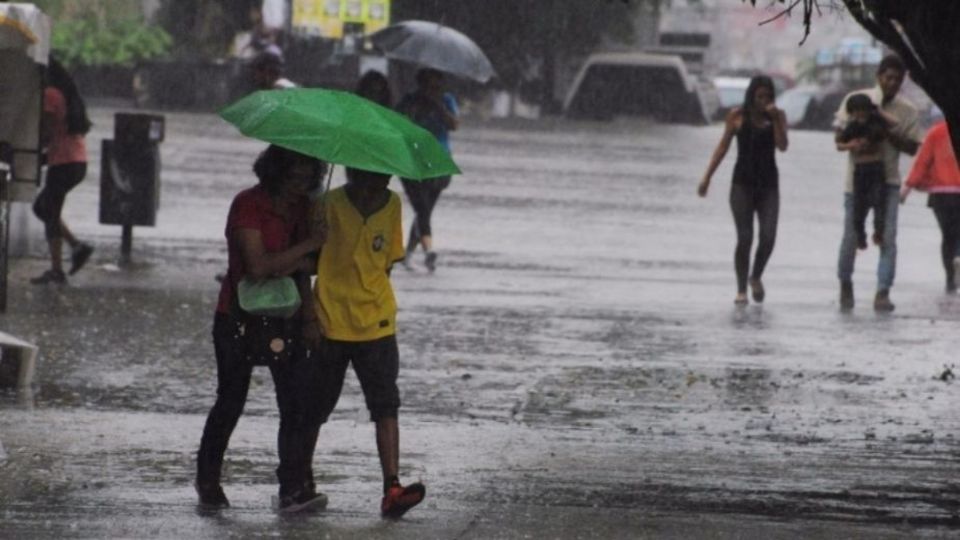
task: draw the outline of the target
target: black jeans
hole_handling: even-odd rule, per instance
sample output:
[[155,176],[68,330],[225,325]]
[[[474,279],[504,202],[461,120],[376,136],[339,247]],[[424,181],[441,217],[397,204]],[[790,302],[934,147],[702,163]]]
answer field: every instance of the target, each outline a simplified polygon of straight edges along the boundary
[[750,250],[753,240],[754,213],[756,214],[759,227],[758,241],[751,278],[760,279],[773,250],[776,238],[779,209],[779,194],[777,189],[761,189],[734,182],[731,187],[730,202],[737,233],[737,242],[734,258],[738,292],[745,293],[747,289],[748,272],[750,265]]
[[407,246],[408,251],[414,251],[422,236],[432,236],[431,219],[433,210],[443,190],[449,186],[452,177],[447,176],[418,181],[414,180],[402,179],[403,188],[415,213],[415,218],[410,230]]
[[[244,409],[254,364],[248,357],[248,344],[239,330],[240,320],[218,312],[214,318],[213,337],[217,366],[217,399],[207,418],[198,454],[197,471],[197,482],[201,484],[219,484],[224,456],[231,435]],[[304,374],[317,359],[312,357],[299,336],[293,336],[287,344],[294,349],[281,360],[268,364],[273,379],[280,416],[278,439],[279,464],[277,471],[281,495],[293,494],[312,483],[312,446],[317,441],[306,439],[305,430],[309,424],[303,412],[310,388],[305,384]]]
[[942,262],[948,284],[955,284],[953,259],[960,254],[958,243],[960,243],[960,194],[937,194],[930,197],[929,205],[933,211],[942,234],[941,251]]

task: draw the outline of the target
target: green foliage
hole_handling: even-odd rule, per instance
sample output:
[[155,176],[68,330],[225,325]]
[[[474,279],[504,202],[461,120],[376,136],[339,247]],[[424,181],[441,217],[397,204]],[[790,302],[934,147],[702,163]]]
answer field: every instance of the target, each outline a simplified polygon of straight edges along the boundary
[[259,0],[161,0],[156,17],[158,24],[173,36],[174,42],[173,56],[184,58],[219,58],[227,55],[236,32],[251,28],[250,9],[260,4]]
[[172,39],[168,33],[161,28],[145,26],[137,19],[116,20],[103,23],[91,14],[82,18],[61,22],[55,26],[52,39],[52,48],[66,66],[86,65],[90,66],[109,65],[132,66],[141,61],[163,56],[170,50]]

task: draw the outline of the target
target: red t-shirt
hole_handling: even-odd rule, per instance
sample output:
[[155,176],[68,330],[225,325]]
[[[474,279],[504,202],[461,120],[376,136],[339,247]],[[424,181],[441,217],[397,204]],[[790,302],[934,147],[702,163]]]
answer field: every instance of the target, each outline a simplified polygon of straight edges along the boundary
[[54,87],[49,86],[45,88],[43,105],[45,113],[53,116],[53,121],[50,127],[51,135],[47,150],[47,161],[50,166],[72,163],[87,163],[87,157],[85,143],[83,135],[68,133],[66,99],[60,90]]
[[953,148],[948,128],[945,121],[940,121],[930,129],[917,153],[910,173],[906,182],[907,186],[920,189],[932,193],[960,193],[960,169]]
[[260,231],[266,253],[282,252],[306,236],[308,201],[305,197],[291,208],[288,216],[275,212],[269,194],[258,185],[240,192],[234,199],[229,210],[225,232],[228,246],[228,273],[222,283],[216,312],[230,313],[237,284],[246,274],[245,264],[240,250],[238,229],[252,229]]

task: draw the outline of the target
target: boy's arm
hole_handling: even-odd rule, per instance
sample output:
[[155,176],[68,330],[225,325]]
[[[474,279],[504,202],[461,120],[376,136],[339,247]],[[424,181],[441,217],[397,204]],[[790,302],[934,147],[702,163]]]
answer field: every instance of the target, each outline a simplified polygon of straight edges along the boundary
[[854,138],[852,132],[850,123],[847,126],[840,130],[838,130],[835,138],[836,142],[844,143],[848,142]]
[[846,130],[841,130],[837,129],[835,133],[835,137],[836,149],[841,152],[848,151],[855,153],[861,151],[865,144],[865,139],[861,138],[851,138],[849,134],[845,134]]
[[399,197],[396,193],[391,192],[391,204],[397,205],[392,222],[389,244],[388,259],[387,266],[385,270],[388,276],[389,276],[394,264],[403,260],[406,254],[403,243],[402,208]]

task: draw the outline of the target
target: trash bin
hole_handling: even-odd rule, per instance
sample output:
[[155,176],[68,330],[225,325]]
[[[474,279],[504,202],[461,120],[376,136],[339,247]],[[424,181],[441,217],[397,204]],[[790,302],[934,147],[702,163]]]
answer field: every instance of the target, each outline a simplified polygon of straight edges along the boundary
[[100,223],[130,226],[154,226],[159,205],[160,181],[160,160],[158,144],[164,139],[164,117],[159,115],[132,113],[116,113],[115,118],[114,140],[102,140],[100,207],[99,218]]

